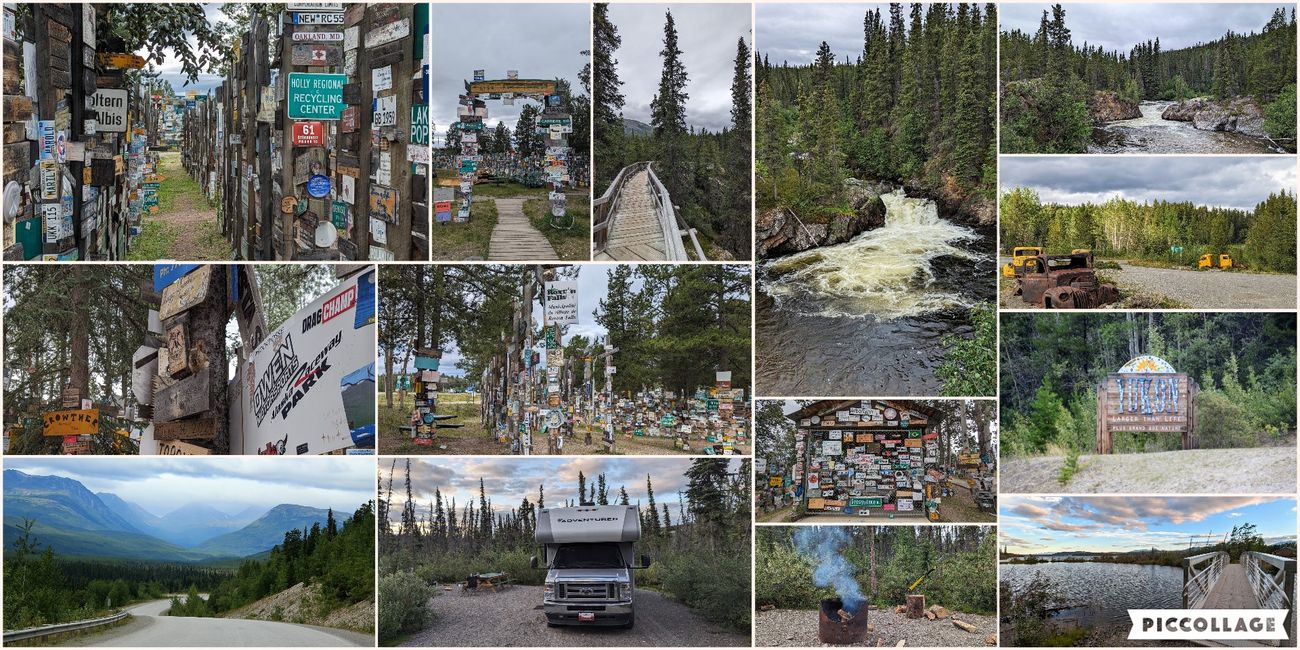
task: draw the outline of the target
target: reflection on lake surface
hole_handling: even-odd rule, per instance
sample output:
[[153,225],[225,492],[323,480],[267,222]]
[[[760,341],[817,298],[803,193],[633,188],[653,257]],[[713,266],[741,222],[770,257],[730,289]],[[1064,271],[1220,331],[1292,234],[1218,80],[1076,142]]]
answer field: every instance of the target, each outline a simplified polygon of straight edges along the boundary
[[1037,571],[1056,585],[1066,604],[1077,605],[1056,614],[1055,618],[1077,620],[1080,625],[1087,628],[1118,624],[1129,625],[1128,609],[1181,608],[1182,568],[1165,566],[1087,562],[1048,562],[1035,564],[1000,564],[1001,579],[1009,581],[1013,587],[1018,587],[1030,581]]

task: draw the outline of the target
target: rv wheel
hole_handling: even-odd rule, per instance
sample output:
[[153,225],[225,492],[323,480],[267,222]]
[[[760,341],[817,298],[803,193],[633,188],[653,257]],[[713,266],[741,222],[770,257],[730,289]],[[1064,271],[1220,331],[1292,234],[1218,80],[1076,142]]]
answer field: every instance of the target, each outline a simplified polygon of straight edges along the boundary
[[622,629],[633,629],[635,621],[635,614],[633,611],[628,617],[626,622],[622,627]]

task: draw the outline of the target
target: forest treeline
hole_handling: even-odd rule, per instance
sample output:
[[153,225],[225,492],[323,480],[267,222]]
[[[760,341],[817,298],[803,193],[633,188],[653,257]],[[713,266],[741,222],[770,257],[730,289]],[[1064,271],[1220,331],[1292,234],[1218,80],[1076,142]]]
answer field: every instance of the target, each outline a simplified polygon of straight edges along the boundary
[[32,532],[29,525],[14,530],[15,537],[5,550],[3,568],[4,578],[3,617],[5,630],[23,629],[50,624],[91,618],[139,601],[157,599],[192,586],[206,591],[230,574],[230,570],[215,566],[159,563],[70,560],[59,557]]
[[[471,573],[504,572],[517,584],[537,586],[543,583],[547,569],[530,567],[530,558],[539,553],[534,537],[539,509],[550,507],[572,507],[583,503],[632,505],[625,485],[615,489],[603,472],[591,478],[579,472],[566,487],[540,485],[537,501],[526,498],[514,506],[495,503],[480,481],[478,498],[459,505],[436,488],[433,500],[420,505],[412,493],[409,459],[405,471],[405,497],[394,501],[392,483],[398,471],[395,460],[379,500],[380,596],[379,627],[381,644],[427,623],[427,600],[437,595],[433,585],[461,582]],[[635,584],[668,594],[712,622],[741,631],[750,630],[750,574],[737,568],[747,566],[750,555],[750,460],[744,459],[732,470],[727,459],[700,458],[685,466],[686,488],[675,495],[676,509],[656,500],[652,475],[646,474],[646,502],[638,502],[643,536],[636,544],[636,555],[650,555],[650,567],[636,571]]]
[[1144,100],[1184,100],[1203,95],[1223,100],[1249,95],[1266,107],[1266,129],[1273,138],[1294,140],[1296,125],[1296,15],[1279,6],[1259,32],[1240,34],[1229,31],[1218,40],[1173,50],[1162,50],[1158,37],[1133,45],[1129,52],[1108,51],[1087,42],[1075,46],[1065,19],[1066,11],[1059,3],[1044,11],[1037,31],[1032,34],[1019,30],[1002,31],[1000,47],[1001,81],[1003,85],[1001,142],[1003,153],[1084,153],[1090,137],[1089,101],[1097,91],[1114,93],[1122,102],[1135,103]]
[[[1296,314],[1283,313],[1130,313],[1122,314],[1003,314],[1001,329],[1001,450],[1014,455],[1069,451],[1089,453],[1095,448],[1096,384],[1132,358],[1146,353],[1161,357],[1197,382],[1200,392],[1196,399],[1196,435],[1202,448],[1248,447],[1279,443],[1294,435],[1296,424]],[[1112,433],[1115,452],[1179,449],[1180,440],[1176,433]]]
[[887,17],[878,9],[864,13],[862,51],[839,60],[823,40],[813,63],[804,66],[772,61],[763,54],[756,65],[757,200],[759,209],[782,207],[793,209],[801,219],[823,222],[836,215],[853,213],[842,184],[847,177],[902,181],[959,201],[975,194],[992,201],[996,190],[995,111],[997,14],[993,4],[911,4],[905,19],[903,3],[890,3]]
[[[1140,202],[1117,197],[1100,204],[1087,203],[1075,205],[1042,203],[1033,188],[1021,187],[1004,193],[1000,205],[1000,224],[1004,253],[1017,246],[1045,246],[1048,253],[1067,253],[1074,249],[1089,249],[1101,257],[1129,257],[1166,260],[1194,265],[1202,253],[1231,253],[1235,261],[1252,269],[1290,274],[1296,271],[1296,194],[1284,190],[1273,194],[1250,210],[1203,206],[1187,202],[1154,201]],[[1181,254],[1171,252],[1174,245],[1183,247]]]
[[[3,344],[6,375],[4,386],[4,422],[6,429],[20,428],[6,453],[24,454],[59,454],[62,438],[43,436],[40,414],[62,408],[62,389],[75,387],[82,398],[91,399],[102,412],[100,434],[90,439],[94,454],[136,454],[135,444],[116,433],[134,425],[121,416],[136,403],[131,387],[134,352],[145,342],[151,305],[141,297],[141,289],[152,292],[152,265],[129,265],[9,266],[3,270],[6,304]],[[328,265],[241,265],[240,270],[255,268],[269,330],[274,330],[305,305],[338,282]],[[231,358],[241,343],[237,332],[228,332],[226,345]]]
[[[838,553],[847,563],[867,602],[886,609],[904,603],[907,594],[920,593],[926,595],[926,605],[939,604],[955,612],[974,614],[993,614],[997,606],[997,536],[992,527],[933,525],[929,526],[849,526],[842,529],[846,541]],[[782,609],[815,609],[822,598],[835,596],[833,589],[816,587],[813,574],[819,560],[800,552],[795,540],[796,526],[759,527],[756,542],[755,573],[755,598],[758,605],[772,604]],[[922,576],[926,576],[915,591],[907,587]]]
[[621,41],[617,27],[608,16],[608,3],[595,3],[593,11],[594,48],[593,55],[594,77],[595,195],[603,194],[623,167],[639,161],[655,161],[654,171],[667,189],[687,226],[696,229],[709,260],[751,258],[751,51],[743,35],[738,37],[731,90],[732,102],[730,127],[714,132],[688,125],[689,95],[685,90],[689,77],[679,43],[677,27],[671,11],[665,11],[661,77],[651,105],[650,132],[627,128],[622,112],[626,99],[622,93],[617,56]]
[[[715,385],[715,371],[730,370],[736,387],[750,384],[750,274],[743,265],[618,265],[607,268],[585,267],[583,273],[607,273],[609,290],[595,311],[595,321],[609,331],[609,343],[615,346],[613,388],[620,393],[659,388],[690,394],[700,387]],[[391,399],[391,381],[395,367],[405,367],[413,348],[439,348],[454,342],[462,355],[460,366],[475,381],[493,357],[501,351],[503,336],[508,330],[514,302],[522,295],[522,282],[534,277],[534,266],[471,265],[388,266],[381,268],[380,348],[386,370],[385,389]],[[562,339],[567,358],[579,358],[603,351],[603,343],[577,334]],[[577,267],[561,267],[556,273],[566,278],[576,277]],[[538,328],[532,340],[543,340]]]
[[274,547],[264,559],[249,559],[242,562],[237,570],[212,586],[207,600],[198,597],[198,585],[190,585],[187,597],[173,596],[169,616],[218,616],[302,583],[321,586],[321,600],[311,604],[321,613],[374,598],[374,538],[375,522],[374,501],[361,505],[340,527],[331,508],[324,526],[314,523],[310,529],[286,531],[281,544]]

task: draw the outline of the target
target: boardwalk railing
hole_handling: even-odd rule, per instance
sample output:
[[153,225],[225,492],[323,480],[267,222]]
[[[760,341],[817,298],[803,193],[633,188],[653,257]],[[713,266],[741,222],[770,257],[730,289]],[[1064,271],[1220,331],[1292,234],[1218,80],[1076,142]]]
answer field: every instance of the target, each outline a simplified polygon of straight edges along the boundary
[[622,196],[631,177],[643,170],[647,172],[647,189],[654,204],[656,216],[664,237],[666,260],[671,261],[691,261],[683,240],[689,236],[696,260],[703,261],[707,259],[696,235],[695,229],[686,227],[679,220],[668,191],[655,173],[652,162],[635,162],[623,168],[600,198],[593,200],[594,253],[598,254],[605,251]]
[[115,614],[100,618],[41,626],[22,630],[6,631],[3,635],[3,643],[7,645],[17,642],[47,637],[52,635],[85,630],[116,623],[126,618],[130,613],[124,610]]
[[1184,583],[1182,603],[1184,609],[1197,609],[1204,603],[1210,592],[1218,581],[1228,560],[1228,553],[1217,551],[1184,558],[1183,563]]
[[1267,609],[1284,609],[1288,611],[1284,621],[1284,628],[1289,636],[1284,645],[1295,647],[1296,639],[1293,633],[1294,625],[1294,598],[1296,587],[1297,560],[1259,552],[1246,552],[1242,554],[1241,561],[1246,570],[1248,580],[1260,607]]
[[613,181],[603,194],[592,202],[593,216],[593,231],[594,253],[602,253],[606,249],[614,215],[620,202],[621,192],[628,179],[647,166],[649,162],[635,162],[621,169]]

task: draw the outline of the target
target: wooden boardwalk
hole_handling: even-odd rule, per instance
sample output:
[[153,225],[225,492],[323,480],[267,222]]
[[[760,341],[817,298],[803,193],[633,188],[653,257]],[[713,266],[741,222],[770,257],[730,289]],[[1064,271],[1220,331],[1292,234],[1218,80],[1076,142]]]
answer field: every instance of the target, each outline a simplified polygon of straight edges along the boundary
[[612,217],[611,230],[606,250],[595,257],[600,261],[661,261],[667,259],[665,237],[658,218],[648,184],[648,173],[642,169],[625,182],[619,199],[618,210]]
[[[1249,582],[1245,564],[1225,564],[1219,579],[1211,589],[1204,602],[1196,609],[1255,609],[1261,607]],[[1256,641],[1205,640],[1195,642],[1201,645],[1212,647],[1267,647],[1273,644]]]
[[560,258],[544,235],[532,225],[523,210],[524,198],[495,198],[498,218],[491,235],[487,260],[493,261],[554,261]]

